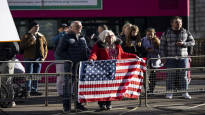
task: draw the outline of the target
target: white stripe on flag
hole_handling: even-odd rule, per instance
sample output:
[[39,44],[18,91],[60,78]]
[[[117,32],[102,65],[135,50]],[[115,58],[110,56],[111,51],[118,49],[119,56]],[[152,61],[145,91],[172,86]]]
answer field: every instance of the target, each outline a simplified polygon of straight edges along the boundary
[[79,81],[80,86],[81,85],[85,85],[98,84],[110,84],[121,83],[125,83],[131,80],[132,81],[141,82],[141,79],[137,78],[133,78],[131,79],[125,79],[113,80],[99,81]]
[[124,66],[116,66],[116,70],[127,69],[138,68],[139,69],[144,67],[144,66],[137,64],[136,65],[132,65]]
[[145,63],[145,60],[142,58],[138,58],[140,59],[135,59],[123,60],[117,60],[117,63],[124,63],[135,62],[139,61]]

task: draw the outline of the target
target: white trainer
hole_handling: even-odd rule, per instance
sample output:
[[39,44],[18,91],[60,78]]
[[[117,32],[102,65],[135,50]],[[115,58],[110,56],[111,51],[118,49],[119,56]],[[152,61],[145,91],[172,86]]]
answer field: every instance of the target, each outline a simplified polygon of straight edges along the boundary
[[186,99],[191,99],[191,97],[188,93],[188,92],[184,93],[181,95]]
[[166,93],[166,98],[168,99],[172,99],[173,98],[173,94],[172,93],[168,93],[167,95]]
[[15,101],[12,101],[11,105],[12,103],[11,107],[16,107],[16,105]]

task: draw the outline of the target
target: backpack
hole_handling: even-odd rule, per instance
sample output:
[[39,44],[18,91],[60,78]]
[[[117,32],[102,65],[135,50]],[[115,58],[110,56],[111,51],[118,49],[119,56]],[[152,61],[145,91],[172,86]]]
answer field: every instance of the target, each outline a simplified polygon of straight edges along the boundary
[[[188,51],[188,55],[190,56],[193,55],[194,49],[193,51],[193,46],[189,46],[187,47]],[[185,29],[186,32],[189,38],[190,34],[191,36],[190,32]],[[167,36],[168,32],[168,30],[166,30],[164,34],[164,36]]]

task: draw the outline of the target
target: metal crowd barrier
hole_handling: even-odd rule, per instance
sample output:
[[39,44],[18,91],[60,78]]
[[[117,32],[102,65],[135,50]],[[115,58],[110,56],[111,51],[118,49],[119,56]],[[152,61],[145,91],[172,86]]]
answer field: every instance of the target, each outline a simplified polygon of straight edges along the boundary
[[[21,96],[21,98],[17,99],[18,98],[14,97],[14,101],[24,101],[28,100],[26,97],[26,93],[25,82],[28,80],[38,80],[42,81],[43,76],[45,79],[45,83],[42,82],[40,83],[41,87],[39,86],[42,92],[43,89],[41,88],[45,87],[44,93],[45,95],[44,100],[45,102],[45,106],[48,106],[49,86],[48,88],[49,84],[48,78],[51,77],[56,77],[60,75],[68,75],[65,77],[69,77],[72,75],[71,70],[66,70],[66,72],[60,73],[51,73],[50,74],[49,69],[56,64],[69,63],[71,64],[69,65],[72,66],[72,61],[66,60],[62,60],[60,61],[0,61],[0,63],[22,63],[22,64],[27,62],[44,63],[49,63],[45,71],[45,73],[33,73],[31,74],[27,73],[23,73],[5,74],[1,73],[0,76],[0,97],[1,95],[0,104],[1,104],[5,105],[7,102],[11,102],[13,100],[9,91],[8,86],[10,86],[14,87],[14,89],[16,88],[18,92],[16,93],[15,91],[15,96]],[[1,79],[3,78],[12,78],[13,83],[8,84],[7,87],[5,84],[7,83]],[[55,85],[54,84],[53,89],[56,89]],[[3,93],[8,93],[5,95],[1,94]],[[23,88],[20,90],[18,90],[18,88]],[[40,98],[42,98],[43,99],[42,95]],[[4,91],[4,92],[2,91],[3,89]],[[73,67],[69,67],[71,68]],[[4,87],[1,87],[2,86]],[[56,90],[55,91],[56,93]]]
[[[181,99],[180,96],[185,93],[187,92],[194,98],[191,100],[196,100],[197,97],[201,97],[197,95],[202,95],[202,91],[204,94],[205,90],[205,72],[204,74],[205,64],[201,63],[200,65],[192,67],[193,60],[195,63],[197,59],[198,62],[204,62],[204,55],[200,56],[178,57],[169,57],[157,58],[153,58],[147,59],[147,69],[145,79],[145,96],[144,94],[145,100],[145,106],[149,106],[148,105],[149,98],[155,97],[160,95],[164,96],[161,98],[166,98],[165,95],[168,94],[173,94],[173,98],[177,99]],[[190,65],[191,66],[189,66],[185,68],[172,68],[166,67],[167,65],[166,63],[164,67],[153,68],[153,67],[151,63],[155,60],[167,60],[174,59],[178,60],[183,58],[183,59],[187,58]],[[188,89],[186,89],[186,81],[188,84]],[[185,75],[185,78],[181,77]]]
[[[194,93],[193,97],[195,97],[201,94],[201,92],[205,92],[205,76],[204,72],[205,68],[205,64],[202,63],[198,66],[191,67],[185,68],[150,68],[150,67],[152,60],[161,59],[176,59],[185,58],[183,57],[169,57],[164,58],[153,58],[147,59],[147,70],[145,74],[144,83],[144,91],[142,91],[141,96],[139,102],[140,107],[141,105],[141,101],[144,97],[145,101],[145,106],[148,106],[149,97],[150,98],[154,95],[163,95],[168,93],[172,93],[175,95],[186,92],[189,92],[192,97],[193,92]],[[47,67],[45,73],[36,73],[30,74],[26,73],[12,74],[0,74],[0,78],[4,77],[3,76],[7,77],[26,78],[26,80],[30,79],[35,80],[39,80],[43,77],[45,77],[45,81],[44,86],[43,85],[45,95],[44,99],[44,103],[47,107],[49,103],[49,95],[50,97],[49,90],[49,84],[51,84],[53,89],[52,90],[54,89],[55,85],[56,84],[50,83],[49,82],[49,77],[64,75],[69,77],[72,76],[72,67],[69,68],[71,69],[66,71],[68,72],[60,73],[49,73],[50,68],[56,64],[69,63],[71,64],[71,66],[75,67],[74,79],[69,82],[70,86],[74,80],[74,87],[73,95],[70,95],[69,98],[72,102],[69,103],[71,108],[71,103],[74,102],[75,105],[77,100],[78,81],[78,73],[79,63],[74,65],[73,66],[71,61],[67,60],[64,60],[60,61],[44,61],[41,63],[50,63]],[[190,71],[191,81],[188,90],[178,90],[177,88],[172,90],[173,91],[167,91],[166,88],[166,77],[169,73],[169,75],[173,75],[173,72],[177,72],[178,75],[180,75],[182,71]],[[153,92],[148,91],[150,90],[149,86],[150,82],[154,79],[149,79],[151,75],[155,75],[156,78],[154,78],[156,84],[154,89]],[[203,62],[205,61],[200,59],[204,59],[205,56],[190,56],[186,58],[188,58],[192,60],[190,63],[192,66],[193,59],[194,60],[198,60],[198,62]],[[24,62],[22,63],[31,62],[42,62],[40,61],[21,61],[17,62],[13,61],[9,61],[7,62],[15,63]],[[0,102],[5,102],[5,98],[0,98]],[[25,82],[21,80],[18,82],[22,83]],[[7,101],[11,101],[11,98],[8,98]],[[62,107],[62,100],[60,103]],[[70,90],[71,92],[72,90],[72,86]],[[54,91],[56,95],[56,90],[54,90]],[[76,111],[76,104],[75,106],[74,105]],[[1,62],[6,62],[4,61],[0,61]],[[131,100],[132,102],[135,100]],[[181,79],[176,79],[179,80]],[[73,98],[71,97],[74,96]]]
[[[73,65],[72,61],[68,60],[66,61],[56,61],[48,65],[45,71],[45,73],[48,73],[49,69],[53,66],[57,64],[61,64],[70,63],[71,65],[70,66],[70,70],[68,70],[68,73],[61,73],[55,76],[64,75],[65,77],[65,74],[72,76],[72,65],[73,67],[72,63]],[[45,89],[45,106],[48,106],[48,76],[46,76],[45,81],[46,86]],[[72,90],[71,88],[70,91]],[[72,100],[72,95],[71,98]],[[71,83],[72,85],[72,82]]]

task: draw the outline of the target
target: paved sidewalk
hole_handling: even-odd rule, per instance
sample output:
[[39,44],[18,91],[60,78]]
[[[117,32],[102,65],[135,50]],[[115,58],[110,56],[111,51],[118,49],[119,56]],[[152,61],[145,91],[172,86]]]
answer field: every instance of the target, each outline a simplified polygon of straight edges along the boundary
[[[150,97],[148,101],[148,106],[150,107],[146,107],[145,108],[143,104],[140,108],[138,105],[138,101],[136,100],[113,101],[112,106],[113,104],[113,108],[111,111],[97,112],[95,111],[98,110],[98,106],[96,102],[92,103],[87,103],[89,104],[85,106],[90,110],[88,111],[76,113],[74,112],[67,114],[63,114],[62,109],[62,104],[54,102],[52,103],[47,107],[43,104],[43,97],[36,98],[32,98],[28,99],[25,103],[20,103],[14,108],[1,108],[0,111],[0,115],[131,115],[135,114],[142,115],[190,115],[205,115],[205,97],[204,93],[191,93],[193,99],[189,100],[187,100],[180,97],[182,96],[175,96],[172,100],[164,99],[164,95],[157,95]],[[35,103],[29,103],[31,102],[37,102]],[[144,104],[144,99],[143,102]]]
[[[205,92],[193,92],[189,94],[193,97],[192,98],[191,100],[183,99],[180,94],[174,95],[173,99],[165,99],[165,98],[164,94],[153,95],[148,97],[148,107],[144,107],[144,98],[142,101],[142,105],[143,106],[139,107],[139,101],[137,100],[133,100],[113,101],[112,104],[113,108],[111,111],[97,112],[98,108],[97,102],[89,103],[85,106],[89,109],[89,111],[77,113],[74,112],[66,114],[63,114],[62,110],[63,110],[61,98],[57,97],[56,91],[54,85],[50,86],[49,87],[49,103],[48,107],[45,107],[44,102],[44,98],[43,96],[39,97],[31,97],[23,102],[23,103],[18,102],[16,107],[12,108],[0,108],[0,115],[205,115]],[[193,74],[192,77],[192,82],[193,88],[197,87],[201,86],[199,87],[205,88],[205,78],[204,74]],[[41,84],[42,85],[42,89],[40,90],[44,91],[43,85]]]

